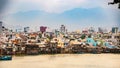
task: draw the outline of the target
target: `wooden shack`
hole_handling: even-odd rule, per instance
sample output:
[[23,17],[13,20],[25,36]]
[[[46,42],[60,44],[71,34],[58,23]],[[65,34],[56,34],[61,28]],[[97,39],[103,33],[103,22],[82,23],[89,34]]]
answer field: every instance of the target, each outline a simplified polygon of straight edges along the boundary
[[6,47],[6,55],[13,55],[13,48],[11,46],[7,46],[9,47]]
[[25,49],[25,53],[28,55],[35,55],[39,54],[39,45],[33,44],[26,44]]
[[0,57],[2,54],[2,49],[0,47]]

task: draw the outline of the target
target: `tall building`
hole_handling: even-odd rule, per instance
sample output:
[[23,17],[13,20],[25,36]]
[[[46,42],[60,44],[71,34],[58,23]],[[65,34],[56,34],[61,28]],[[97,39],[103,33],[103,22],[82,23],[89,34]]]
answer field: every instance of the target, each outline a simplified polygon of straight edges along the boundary
[[2,33],[2,22],[0,20],[0,33]]
[[63,25],[61,25],[60,30],[61,33],[66,33],[66,27]]
[[88,33],[94,33],[95,31],[96,30],[92,27],[90,27],[88,31],[90,32]]
[[112,29],[112,33],[118,33],[119,30],[118,27],[113,27]]
[[46,32],[47,27],[46,26],[42,26],[41,25],[40,30],[42,33]]
[[18,25],[16,26],[15,27],[15,32],[22,32],[23,28],[22,26]]
[[102,28],[100,27],[99,26],[98,31],[99,33],[103,33],[104,32]]
[[108,30],[104,28],[100,27],[98,29],[99,34],[100,33],[108,33]]
[[24,27],[24,32],[29,32],[30,28],[29,30],[29,27]]

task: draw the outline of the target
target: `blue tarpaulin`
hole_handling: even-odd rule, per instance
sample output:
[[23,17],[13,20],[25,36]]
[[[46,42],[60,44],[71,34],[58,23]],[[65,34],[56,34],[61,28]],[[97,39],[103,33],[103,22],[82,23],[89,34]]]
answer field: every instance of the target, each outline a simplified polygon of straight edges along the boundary
[[92,46],[97,46],[97,42],[94,41],[93,38],[87,38],[86,43],[90,44],[91,43],[94,45]]

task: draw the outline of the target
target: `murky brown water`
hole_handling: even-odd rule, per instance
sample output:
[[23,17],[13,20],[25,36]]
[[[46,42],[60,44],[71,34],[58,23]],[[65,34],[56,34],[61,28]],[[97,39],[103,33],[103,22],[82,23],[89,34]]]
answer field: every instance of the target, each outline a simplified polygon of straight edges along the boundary
[[31,56],[17,57],[13,57],[13,60],[11,61],[0,61],[0,68],[120,68],[120,55],[118,54],[64,54],[60,55],[45,55]]

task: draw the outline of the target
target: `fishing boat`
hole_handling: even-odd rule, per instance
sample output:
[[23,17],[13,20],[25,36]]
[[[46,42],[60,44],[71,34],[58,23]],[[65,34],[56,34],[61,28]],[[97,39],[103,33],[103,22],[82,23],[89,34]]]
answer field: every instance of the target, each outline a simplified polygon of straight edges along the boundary
[[0,56],[0,61],[3,60],[12,60],[12,56]]
[[0,49],[0,61],[7,60],[12,60],[12,56],[2,55],[2,49]]

